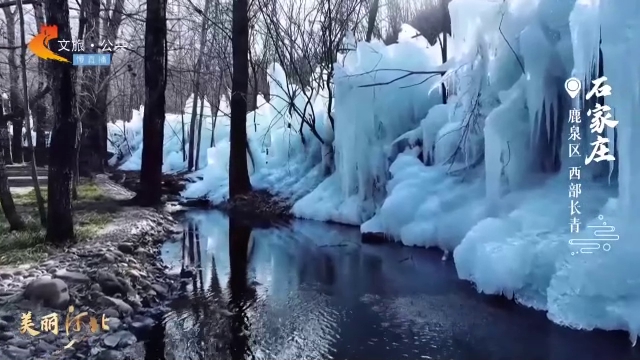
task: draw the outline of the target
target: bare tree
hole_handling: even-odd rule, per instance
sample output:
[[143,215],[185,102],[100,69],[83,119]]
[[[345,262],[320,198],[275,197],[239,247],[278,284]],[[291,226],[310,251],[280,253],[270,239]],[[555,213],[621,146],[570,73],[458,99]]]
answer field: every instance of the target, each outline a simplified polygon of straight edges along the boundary
[[[55,118],[51,136],[48,181],[48,208],[46,241],[57,244],[61,244],[75,239],[71,195],[72,179],[76,141],[77,119],[74,113],[75,102],[74,69],[71,62],[54,61],[49,63],[49,71],[51,87],[56,90],[52,93],[52,101]],[[69,20],[69,9],[67,0],[45,0],[45,11],[47,22],[51,25],[57,26],[59,38],[66,39],[72,38]]]
[[147,11],[145,37],[145,77],[146,97],[143,121],[143,140],[142,161],[140,177],[140,188],[134,200],[144,206],[152,206],[161,202],[162,190],[163,141],[164,137],[166,73],[166,37],[167,33],[166,16],[166,0],[160,0],[147,3]]
[[[9,187],[5,164],[5,158],[4,153],[0,155],[0,204],[5,217],[10,225],[10,230],[21,230],[25,228],[25,223],[16,210],[12,195]],[[0,120],[4,117],[2,105],[0,107]],[[0,142],[8,140],[8,136],[0,138]],[[6,151],[6,146],[0,147],[0,152]]]
[[246,117],[247,111],[247,96],[249,72],[249,61],[248,57],[249,49],[249,18],[248,13],[249,9],[247,0],[234,0],[232,14],[232,26],[233,36],[232,40],[233,58],[233,70],[231,104],[231,114],[229,176],[229,190],[230,198],[251,192],[251,185],[248,172],[247,155],[246,151],[247,147]]
[[[193,92],[193,101],[190,128],[189,144],[188,169],[190,172],[194,166],[194,157],[196,164],[199,158],[199,153],[194,153],[196,149],[195,139],[196,133],[196,117],[198,100],[200,97],[200,73],[202,66],[203,57],[206,46],[206,40],[208,25],[207,17],[210,9],[211,0],[205,0],[205,4],[200,33],[200,40],[197,60],[195,68],[195,74]],[[197,132],[198,140],[201,138],[201,123]],[[204,103],[204,97],[200,100]]]
[[370,42],[372,38],[375,27],[379,5],[379,0],[373,0],[369,12],[369,13],[366,36],[365,41]]
[[[7,37],[8,53],[7,57],[9,69],[9,83],[10,81],[9,94],[11,112],[16,113],[20,112],[21,104],[19,80],[19,71],[16,59],[16,52],[17,47],[15,41],[16,37],[15,20],[15,14],[9,5],[2,8],[6,19]],[[23,121],[22,117],[11,118],[13,134],[11,142],[11,147],[12,163],[21,163],[24,161],[22,149]]]
[[21,39],[21,51],[20,60],[22,68],[22,84],[24,100],[23,106],[24,116],[24,122],[26,126],[28,148],[31,156],[31,171],[36,199],[41,225],[46,226],[47,219],[45,207],[38,180],[38,175],[36,165],[34,147],[32,136],[30,116],[29,111],[27,79],[26,54],[25,24],[24,11],[22,5],[22,0],[17,0],[17,5],[19,16]]
[[[47,115],[47,109],[44,101],[39,101],[33,104],[33,114],[35,125],[36,140],[35,151],[35,156],[34,160],[38,166],[42,166],[46,164],[47,160],[47,141],[45,131],[45,127]],[[48,87],[46,86],[45,60],[38,58],[38,71],[37,75],[38,83],[37,88],[39,93],[43,91]],[[34,17],[36,21],[36,26],[38,30],[45,24],[44,19],[44,11],[42,2],[33,2]]]

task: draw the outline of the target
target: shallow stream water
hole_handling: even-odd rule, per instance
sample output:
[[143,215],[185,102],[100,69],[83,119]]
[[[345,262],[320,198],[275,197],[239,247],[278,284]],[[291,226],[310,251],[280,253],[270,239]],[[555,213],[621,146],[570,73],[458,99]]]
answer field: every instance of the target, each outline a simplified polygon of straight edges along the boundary
[[458,280],[453,261],[441,261],[441,252],[391,245],[361,245],[359,229],[350,227],[298,220],[288,225],[257,228],[237,219],[230,219],[217,211],[188,213],[184,238],[167,242],[162,249],[164,259],[175,272],[194,267],[196,276],[184,286],[185,295],[172,303],[172,312],[154,328],[154,333],[147,347],[147,360],[191,359],[366,360],[428,359],[447,360],[611,360],[640,359],[640,349],[631,347],[627,335],[621,332],[577,331],[555,325],[543,313],[522,307],[504,298],[478,294],[470,283]]

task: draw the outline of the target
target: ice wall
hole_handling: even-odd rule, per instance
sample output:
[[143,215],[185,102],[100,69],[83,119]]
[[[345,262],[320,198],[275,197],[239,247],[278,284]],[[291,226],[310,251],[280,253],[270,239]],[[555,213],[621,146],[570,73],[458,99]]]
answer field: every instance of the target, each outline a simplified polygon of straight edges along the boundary
[[[407,245],[434,246],[453,253],[459,277],[474,282],[479,291],[508,296],[525,305],[546,311],[550,319],[560,324],[582,329],[620,329],[628,331],[634,342],[639,331],[640,271],[631,264],[640,254],[640,243],[623,240],[638,231],[631,219],[640,215],[639,192],[632,185],[639,174],[638,150],[630,145],[640,126],[639,67],[627,60],[636,56],[640,32],[638,18],[639,4],[605,4],[594,0],[564,1],[513,1],[455,0],[450,3],[455,53],[451,58],[446,76],[449,95],[448,104],[433,107],[418,127],[407,132],[394,143],[407,145],[390,167],[391,178],[386,185],[387,196],[373,218],[361,225],[362,232],[383,232]],[[584,96],[599,68],[600,24],[602,28],[603,71],[615,93],[604,101],[614,109],[615,119],[621,121],[618,130],[605,133],[617,145],[618,164],[602,162],[584,167],[584,158],[569,159],[567,122],[570,108],[583,107],[582,153],[589,151],[596,135],[590,132],[586,111],[593,103],[571,100],[564,90],[564,81],[572,75],[586,80]],[[582,228],[602,224],[601,216],[620,230],[621,240],[610,251],[578,256],[570,255],[576,250],[569,245],[569,163],[583,166],[581,205]],[[482,162],[476,164],[474,154],[482,154]]]
[[[308,123],[302,124],[302,113],[310,122],[314,118],[317,132],[326,141],[331,139],[332,131],[327,124],[326,109],[322,101],[322,92],[302,92],[296,85],[289,82],[282,67],[277,64],[271,64],[268,73],[271,101],[267,102],[261,97],[258,102],[258,109],[247,114],[247,133],[251,154],[246,153],[253,189],[264,189],[284,198],[296,200],[306,194],[320,182],[323,176],[320,166],[321,161],[320,140],[312,133]],[[182,195],[187,198],[195,198],[206,197],[215,204],[228,199],[229,138],[216,139],[215,145],[207,150],[207,166],[202,172],[202,179],[188,186]],[[229,119],[228,114],[217,117],[228,129]]]
[[429,108],[441,101],[437,74],[424,73],[425,70],[438,70],[442,62],[439,47],[429,47],[423,39],[413,37],[415,30],[406,25],[399,37],[399,43],[387,46],[378,41],[356,43],[353,37],[345,39],[345,47],[351,49],[340,58],[336,66],[334,79],[335,87],[335,137],[334,144],[336,172],[316,189],[294,205],[293,212],[300,217],[324,221],[332,221],[350,224],[359,224],[371,217],[384,198],[388,167],[389,145],[399,136],[415,127],[426,114]]

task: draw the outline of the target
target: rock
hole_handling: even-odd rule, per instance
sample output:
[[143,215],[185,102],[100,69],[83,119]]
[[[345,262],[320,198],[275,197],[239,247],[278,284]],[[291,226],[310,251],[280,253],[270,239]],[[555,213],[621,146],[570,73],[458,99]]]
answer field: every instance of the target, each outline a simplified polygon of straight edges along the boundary
[[32,277],[37,277],[43,274],[42,273],[42,272],[38,270],[30,270],[28,273],[29,276]]
[[95,359],[98,360],[123,360],[125,359],[125,355],[121,352],[116,350],[105,350],[101,352],[100,352]]
[[113,348],[121,349],[131,345],[137,342],[137,339],[135,335],[128,331],[119,331],[115,333],[110,334],[104,338],[103,342],[106,347]]
[[118,331],[122,325],[122,323],[120,319],[116,317],[109,317],[106,324],[109,328],[109,331]]
[[2,313],[1,315],[0,313],[0,319],[8,323],[10,323],[15,322],[17,318],[14,316],[10,314],[6,313]]
[[145,338],[146,333],[152,328],[155,323],[153,319],[146,317],[142,317],[140,318],[136,318],[129,326],[129,330],[135,335],[139,338]]
[[120,314],[119,314],[118,310],[110,308],[105,310],[102,313],[105,317],[110,318],[118,318]]
[[128,269],[126,273],[131,277],[135,278],[136,279],[140,279],[142,277],[140,273],[137,271],[132,269]]
[[5,280],[10,280],[14,278],[13,274],[6,272],[0,272],[0,279]]
[[165,286],[158,284],[152,284],[151,287],[156,293],[157,294],[162,297],[166,297],[168,290]]
[[25,270],[19,269],[13,272],[14,277],[16,276],[20,276],[22,277],[27,276],[27,272]]
[[52,352],[59,349],[59,348],[43,340],[39,340],[35,348],[35,352],[48,353]]
[[118,250],[125,254],[130,254],[130,255],[134,254],[135,249],[133,245],[129,243],[122,243],[117,246],[117,248]]
[[103,256],[104,261],[108,263],[114,263],[115,261],[115,259],[113,255],[105,253]]
[[66,309],[70,299],[67,285],[62,279],[53,279],[39,278],[30,283],[25,289],[23,295],[26,299],[37,302],[42,302],[45,306],[57,309]]
[[43,340],[48,343],[55,343],[56,339],[57,341],[57,337],[55,334],[51,333],[47,333],[42,337],[42,341]]
[[91,281],[89,277],[83,273],[68,271],[65,269],[61,269],[54,274],[54,278],[58,278],[68,283],[88,283]]
[[3,348],[1,353],[5,356],[0,358],[4,359],[19,360],[23,360],[31,359],[31,351],[27,349],[25,349],[19,348],[15,346],[10,345],[8,346]]
[[25,349],[29,347],[31,343],[29,340],[25,339],[17,338],[15,337],[7,341],[7,344],[10,345],[20,348]]
[[99,297],[98,302],[107,306],[115,306],[120,314],[125,315],[129,315],[133,313],[133,308],[128,304],[122,300],[115,298],[107,296],[104,296],[100,298]]
[[7,321],[1,320],[0,321],[0,331],[6,331],[10,330],[10,326]]
[[9,332],[4,332],[0,333],[0,341],[7,341],[12,339],[16,336],[13,333]]
[[56,340],[56,344],[60,347],[63,347],[67,345],[70,341],[67,337],[61,337]]
[[113,296],[119,294],[126,296],[134,291],[131,285],[127,280],[117,277],[111,273],[100,270],[96,275],[98,284],[99,284],[103,293],[108,296]]
[[147,250],[143,248],[138,248],[135,252],[136,255],[140,256],[145,255],[149,256],[153,256],[153,254]]

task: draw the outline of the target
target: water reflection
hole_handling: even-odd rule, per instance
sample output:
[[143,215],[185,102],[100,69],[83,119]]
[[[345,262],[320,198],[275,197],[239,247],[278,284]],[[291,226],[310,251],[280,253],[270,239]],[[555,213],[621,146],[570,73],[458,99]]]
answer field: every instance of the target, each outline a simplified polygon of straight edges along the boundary
[[249,358],[254,358],[249,345],[249,336],[250,330],[248,318],[246,313],[248,309],[255,300],[255,289],[251,288],[248,283],[248,267],[251,247],[250,243],[252,228],[240,219],[231,217],[229,220],[229,249],[230,269],[229,284],[228,286],[230,295],[229,308],[232,313],[230,321],[230,333],[231,337],[230,346],[230,354],[232,360],[238,360],[245,359],[245,355]]
[[182,241],[166,243],[162,257],[179,272],[196,275],[184,283],[186,294],[172,305],[174,310],[165,321],[166,359],[269,359],[288,360],[311,359],[484,359],[488,360],[517,359],[640,359],[637,349],[631,349],[625,334],[574,331],[553,325],[542,313],[526,309],[504,300],[478,295],[469,284],[458,280],[453,264],[440,261],[440,254],[419,249],[391,246],[370,246],[360,244],[358,229],[297,220],[290,227],[253,228],[242,219],[229,219],[217,212],[191,213]]

